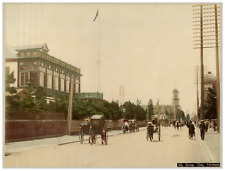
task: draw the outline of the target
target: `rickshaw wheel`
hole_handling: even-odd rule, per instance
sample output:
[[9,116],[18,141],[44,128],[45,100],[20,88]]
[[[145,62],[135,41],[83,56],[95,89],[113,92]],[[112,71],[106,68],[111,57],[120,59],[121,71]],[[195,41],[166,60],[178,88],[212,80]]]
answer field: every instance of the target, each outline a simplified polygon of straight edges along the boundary
[[97,140],[96,136],[97,135],[92,134],[93,144],[96,144],[96,138]]
[[83,141],[83,138],[84,134],[83,136],[83,131],[81,130],[79,130],[79,140],[82,145]]
[[104,144],[107,145],[108,139],[108,134],[107,130],[105,130],[104,135]]

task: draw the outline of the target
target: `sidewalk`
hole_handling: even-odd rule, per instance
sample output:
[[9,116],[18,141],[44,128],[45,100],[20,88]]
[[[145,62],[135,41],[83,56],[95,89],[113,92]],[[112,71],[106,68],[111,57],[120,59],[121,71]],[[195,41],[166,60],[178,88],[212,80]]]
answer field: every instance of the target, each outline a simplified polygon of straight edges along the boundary
[[[46,138],[41,139],[26,141],[14,142],[5,144],[4,147],[4,151],[6,156],[12,154],[10,153],[21,152],[27,150],[50,145],[57,145],[55,144],[61,145],[70,143],[79,142],[79,136],[77,135],[68,136],[70,135],[65,135],[60,137]],[[123,134],[122,130],[114,130],[109,132],[108,131],[108,136],[112,136],[116,135]],[[84,136],[84,140],[88,140],[88,136]],[[142,130],[146,128],[144,127],[139,129]]]
[[[203,145],[206,149],[209,155],[213,162],[221,162],[221,156],[222,156],[220,144],[222,144],[220,140],[221,140],[220,138],[220,134],[212,129],[213,128],[209,128],[208,130],[209,131],[205,133],[205,139],[203,140],[200,139],[200,136],[199,138]],[[200,131],[197,127],[196,131],[200,132]]]

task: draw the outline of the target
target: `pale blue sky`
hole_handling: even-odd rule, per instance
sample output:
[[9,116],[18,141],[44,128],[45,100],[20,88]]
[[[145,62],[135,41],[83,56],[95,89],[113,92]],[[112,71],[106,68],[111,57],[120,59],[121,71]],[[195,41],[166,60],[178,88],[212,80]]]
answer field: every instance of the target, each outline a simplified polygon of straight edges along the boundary
[[[101,58],[101,72],[100,91],[104,93],[104,98],[108,100],[119,100],[119,85],[125,85],[125,100],[129,100],[136,103],[137,98],[141,100],[142,104],[147,104],[149,99],[152,99],[155,105],[158,98],[160,104],[172,104],[172,92],[174,88],[178,89],[182,109],[191,113],[196,110],[196,85],[194,84],[195,70],[195,66],[200,64],[200,50],[193,50],[193,41],[192,4],[146,4],[4,4],[4,33],[5,43],[11,46],[18,46],[47,43],[50,50],[48,54],[52,55],[81,69],[82,76],[81,83],[81,92],[97,91],[97,61],[99,50]],[[215,49],[209,49],[204,51],[204,63],[211,72],[215,75]],[[99,20],[93,21],[97,9],[99,9]]]

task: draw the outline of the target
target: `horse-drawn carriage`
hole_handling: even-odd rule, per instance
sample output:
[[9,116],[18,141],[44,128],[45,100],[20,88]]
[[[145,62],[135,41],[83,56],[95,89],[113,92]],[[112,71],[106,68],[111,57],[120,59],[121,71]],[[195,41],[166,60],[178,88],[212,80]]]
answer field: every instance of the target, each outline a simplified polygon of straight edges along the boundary
[[106,125],[104,116],[100,115],[93,115],[89,120],[80,124],[79,135],[79,140],[81,144],[82,144],[84,140],[84,136],[87,135],[89,136],[89,142],[91,145],[96,143],[97,137],[97,135],[101,135],[101,143],[107,145],[108,139],[108,134]]
[[147,141],[150,139],[151,142],[153,138],[153,133],[157,133],[159,142],[160,141],[161,131],[160,124],[161,123],[155,120],[152,122],[148,122],[147,128],[147,132],[146,137]]

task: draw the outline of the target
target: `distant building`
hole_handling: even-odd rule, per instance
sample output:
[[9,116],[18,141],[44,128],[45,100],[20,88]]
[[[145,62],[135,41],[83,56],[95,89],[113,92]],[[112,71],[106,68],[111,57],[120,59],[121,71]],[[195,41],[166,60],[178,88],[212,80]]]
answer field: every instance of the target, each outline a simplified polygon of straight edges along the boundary
[[83,92],[75,95],[76,97],[81,99],[84,100],[98,100],[103,101],[103,94],[98,92]]
[[206,99],[209,93],[209,90],[207,89],[211,88],[215,88],[216,86],[216,76],[214,75],[210,72],[208,72],[204,77],[204,91],[205,95],[204,98]]
[[179,91],[176,89],[174,89],[173,92],[173,100],[172,98],[173,102],[174,114],[173,119],[176,119],[177,118],[178,110],[180,106],[179,101]]
[[156,106],[158,105],[153,105],[153,109],[155,114],[159,114],[157,113],[162,114],[166,114],[168,112],[169,113],[173,113],[173,105],[160,105]]
[[[173,118],[173,119],[176,118],[177,113],[177,109],[178,110],[180,106],[179,101],[179,91],[176,89],[174,89],[173,92],[172,104],[170,105],[163,105],[159,104],[157,105],[153,105],[153,110],[155,115],[159,115],[158,114],[163,117],[167,119],[170,117],[168,116],[169,117],[165,117],[165,114],[171,115],[173,116],[169,116]],[[147,105],[141,105],[144,110],[147,110]]]
[[74,87],[74,93],[80,93],[80,78],[81,76],[80,69],[56,58],[48,54],[49,50],[46,43],[41,45],[30,46],[14,48],[15,50],[11,48],[6,46],[4,56],[5,54],[5,69],[6,75],[14,71],[14,75],[16,79],[16,82],[9,86],[13,86],[20,89],[26,87],[29,82],[34,86],[38,86],[43,87],[46,91],[46,96],[54,96],[60,94],[69,93],[71,80],[74,79],[75,82]]
[[81,74],[80,69],[54,57],[48,54],[49,50],[46,43],[41,45],[36,45],[13,48],[6,46],[5,47],[4,55],[5,59],[5,73],[6,75],[14,72],[14,76],[16,80],[16,82],[10,85],[5,85],[13,87],[20,91],[26,87],[30,81],[33,86],[39,86],[44,88],[47,96],[47,100],[53,100],[56,95],[69,93],[72,79],[75,81],[74,88],[74,92],[75,97],[80,98],[86,100],[91,100],[95,99],[99,100],[103,100],[103,94],[96,92],[81,92],[81,83],[80,79],[82,75]]

